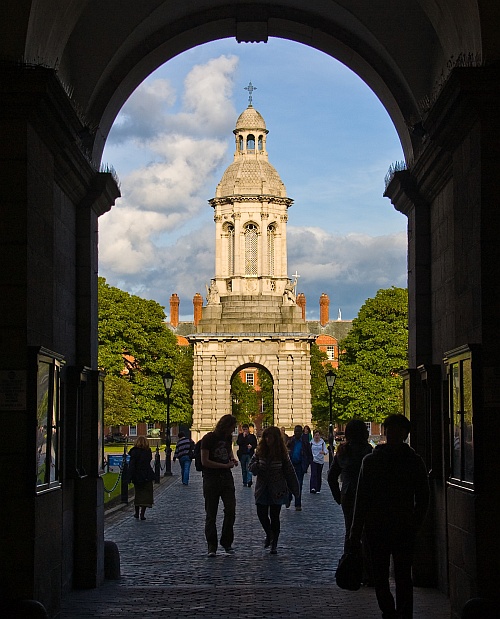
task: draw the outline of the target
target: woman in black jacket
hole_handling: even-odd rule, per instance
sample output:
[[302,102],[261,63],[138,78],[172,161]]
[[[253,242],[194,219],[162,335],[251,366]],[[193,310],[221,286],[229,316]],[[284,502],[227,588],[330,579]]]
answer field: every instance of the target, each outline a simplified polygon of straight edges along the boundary
[[137,519],[146,520],[145,513],[147,507],[151,508],[153,504],[153,486],[154,472],[151,467],[152,453],[147,440],[145,436],[141,436],[136,439],[133,447],[130,451],[129,476],[135,488],[135,495],[134,502],[135,510],[134,517]]

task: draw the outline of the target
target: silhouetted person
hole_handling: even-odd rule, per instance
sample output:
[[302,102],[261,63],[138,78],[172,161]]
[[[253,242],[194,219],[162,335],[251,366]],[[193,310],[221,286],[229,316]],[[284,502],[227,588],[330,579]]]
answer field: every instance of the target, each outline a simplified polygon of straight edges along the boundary
[[184,485],[188,485],[189,481],[190,470],[195,443],[181,431],[178,434],[178,439],[173,458],[174,463],[177,458],[181,467],[182,483]]
[[251,487],[252,483],[252,473],[247,469],[251,458],[254,454],[255,449],[257,446],[257,439],[255,434],[249,432],[249,425],[243,423],[242,427],[242,431],[238,436],[236,442],[238,446],[237,455],[241,464],[243,486]]
[[134,502],[135,509],[134,516],[137,519],[146,520],[145,513],[147,508],[151,508],[154,502],[153,497],[153,488],[154,472],[151,467],[152,453],[147,440],[146,436],[139,436],[136,440],[130,452],[129,476],[134,486],[135,491]]
[[365,422],[359,419],[355,419],[348,422],[345,429],[345,442],[339,446],[333,460],[332,465],[329,470],[327,480],[334,499],[342,508],[345,524],[344,553],[348,548],[348,542],[353,518],[357,484],[363,458],[372,452],[372,447],[368,442],[369,433]]
[[[303,481],[304,475],[312,460],[312,452],[308,437],[303,432],[301,424],[294,427],[294,436],[289,440],[288,445],[289,455],[299,482],[300,492],[299,496],[295,495],[295,507],[296,511],[302,511],[302,506],[301,502]],[[290,502],[293,493],[290,491],[289,498]],[[289,506],[289,502],[285,505]]]
[[[350,542],[351,548],[359,547],[363,530],[370,552],[376,596],[383,617],[387,619],[411,619],[413,615],[413,587],[411,571],[416,533],[424,520],[429,501],[429,487],[425,463],[405,441],[411,429],[409,420],[402,415],[391,415],[383,422],[387,443],[376,447],[373,452],[363,459],[358,484]],[[396,604],[390,590],[389,581],[390,557],[392,553],[396,587]]]
[[218,541],[216,523],[219,500],[222,500],[224,507],[224,515],[220,540],[221,545],[227,553],[233,553],[234,526],[236,506],[234,481],[231,469],[239,464],[232,453],[232,434],[237,422],[236,418],[229,414],[225,414],[218,422],[214,430],[203,437],[201,444],[201,457],[203,469],[203,488],[206,515],[205,524],[205,534],[208,546],[208,553],[209,557],[215,557],[218,545]]
[[271,546],[271,554],[277,554],[277,545],[280,532],[280,514],[281,506],[287,502],[289,490],[297,497],[299,494],[299,484],[286,447],[282,439],[280,431],[276,426],[269,426],[263,432],[262,437],[254,455],[250,462],[249,469],[257,478],[255,490],[255,499],[258,517],[266,535],[264,543],[264,548]]

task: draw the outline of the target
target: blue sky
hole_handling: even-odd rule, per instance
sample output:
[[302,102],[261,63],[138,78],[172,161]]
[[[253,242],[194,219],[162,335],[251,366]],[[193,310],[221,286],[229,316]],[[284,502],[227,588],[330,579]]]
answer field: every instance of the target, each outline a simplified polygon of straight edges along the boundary
[[122,197],[109,213],[100,218],[100,273],[110,284],[146,298],[155,299],[169,310],[169,297],[174,291],[179,295],[181,319],[192,319],[192,298],[197,291],[203,294],[215,270],[213,210],[208,204],[226,167],[232,162],[234,150],[233,131],[237,117],[248,106],[248,93],[244,88],[251,81],[254,86],[253,105],[263,115],[269,132],[267,143],[270,163],[277,169],[294,203],[288,212],[288,274],[300,273],[298,290],[307,296],[307,319],[319,318],[319,297],[324,291],[330,296],[330,317],[354,318],[364,301],[382,288],[406,285],[406,220],[383,195],[384,177],[391,163],[403,159],[401,144],[387,112],[363,81],[338,61],[309,47],[279,39],[270,39],[267,44],[238,44],[229,38],[195,48],[169,61],[146,79],[125,104],[109,135],[102,161],[113,165],[121,180]]

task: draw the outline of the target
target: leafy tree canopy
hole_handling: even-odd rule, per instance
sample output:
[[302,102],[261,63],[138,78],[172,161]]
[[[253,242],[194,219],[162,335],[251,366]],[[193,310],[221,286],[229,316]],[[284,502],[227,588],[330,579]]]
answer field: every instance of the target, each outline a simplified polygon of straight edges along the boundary
[[[170,371],[174,377],[170,401],[170,423],[184,423],[190,426],[192,414],[192,352],[184,350],[177,345],[176,336],[166,327],[164,308],[155,301],[143,299],[108,285],[104,278],[99,278],[99,332],[99,366],[107,372],[106,386],[112,385],[107,404],[113,412],[113,419],[117,421],[118,408],[127,405],[123,398],[126,390],[117,388],[117,380],[128,382],[131,388],[131,395],[127,410],[122,410],[122,425],[140,422],[164,422],[166,413],[166,395],[162,380],[163,373]],[[111,382],[112,375],[116,380]]]
[[329,394],[325,378],[325,372],[331,365],[324,366],[328,358],[326,352],[322,351],[316,344],[312,344],[311,349],[311,394],[312,420],[314,427],[320,429],[321,433],[326,436],[328,432],[329,418]]
[[374,298],[368,299],[361,308],[350,332],[340,344],[341,358],[333,393],[333,403],[334,415],[337,419],[345,421],[355,418],[379,422],[390,414],[403,412],[401,369],[406,368],[408,364],[407,356],[408,328],[407,320],[408,304],[407,289],[393,287],[379,290]]
[[248,423],[253,422],[259,411],[259,400],[258,393],[252,385],[243,382],[239,373],[234,376],[231,384],[232,402],[232,413],[237,419],[239,424]]
[[265,368],[258,368],[258,378],[260,389],[262,404],[262,408],[263,416],[262,420],[263,426],[273,425],[274,421],[274,391],[273,380],[270,373]]

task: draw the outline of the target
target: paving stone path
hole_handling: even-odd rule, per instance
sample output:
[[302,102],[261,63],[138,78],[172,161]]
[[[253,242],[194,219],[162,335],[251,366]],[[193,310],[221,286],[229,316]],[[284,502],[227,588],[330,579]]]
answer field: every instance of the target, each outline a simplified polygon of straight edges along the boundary
[[[62,619],[77,619],[91,617],[162,617],[168,619],[259,619],[331,619],[368,619],[380,617],[373,589],[363,588],[357,592],[344,591],[335,586],[334,571],[342,553],[343,537],[343,519],[340,507],[335,504],[325,481],[321,494],[309,494],[309,475],[304,480],[303,511],[282,508],[282,527],[277,557],[262,548],[264,536],[257,518],[252,488],[242,487],[240,469],[234,470],[237,504],[234,556],[219,551],[215,558],[208,558],[204,534],[204,516],[201,475],[192,466],[190,484],[184,487],[180,482],[179,469],[176,463],[173,478],[163,478],[155,491],[155,507],[146,512],[147,521],[136,521],[130,505],[106,517],[105,538],[119,545],[122,579],[115,581],[107,581],[98,589],[72,592],[63,600]],[[450,619],[448,598],[435,590],[415,589],[415,619]]]

